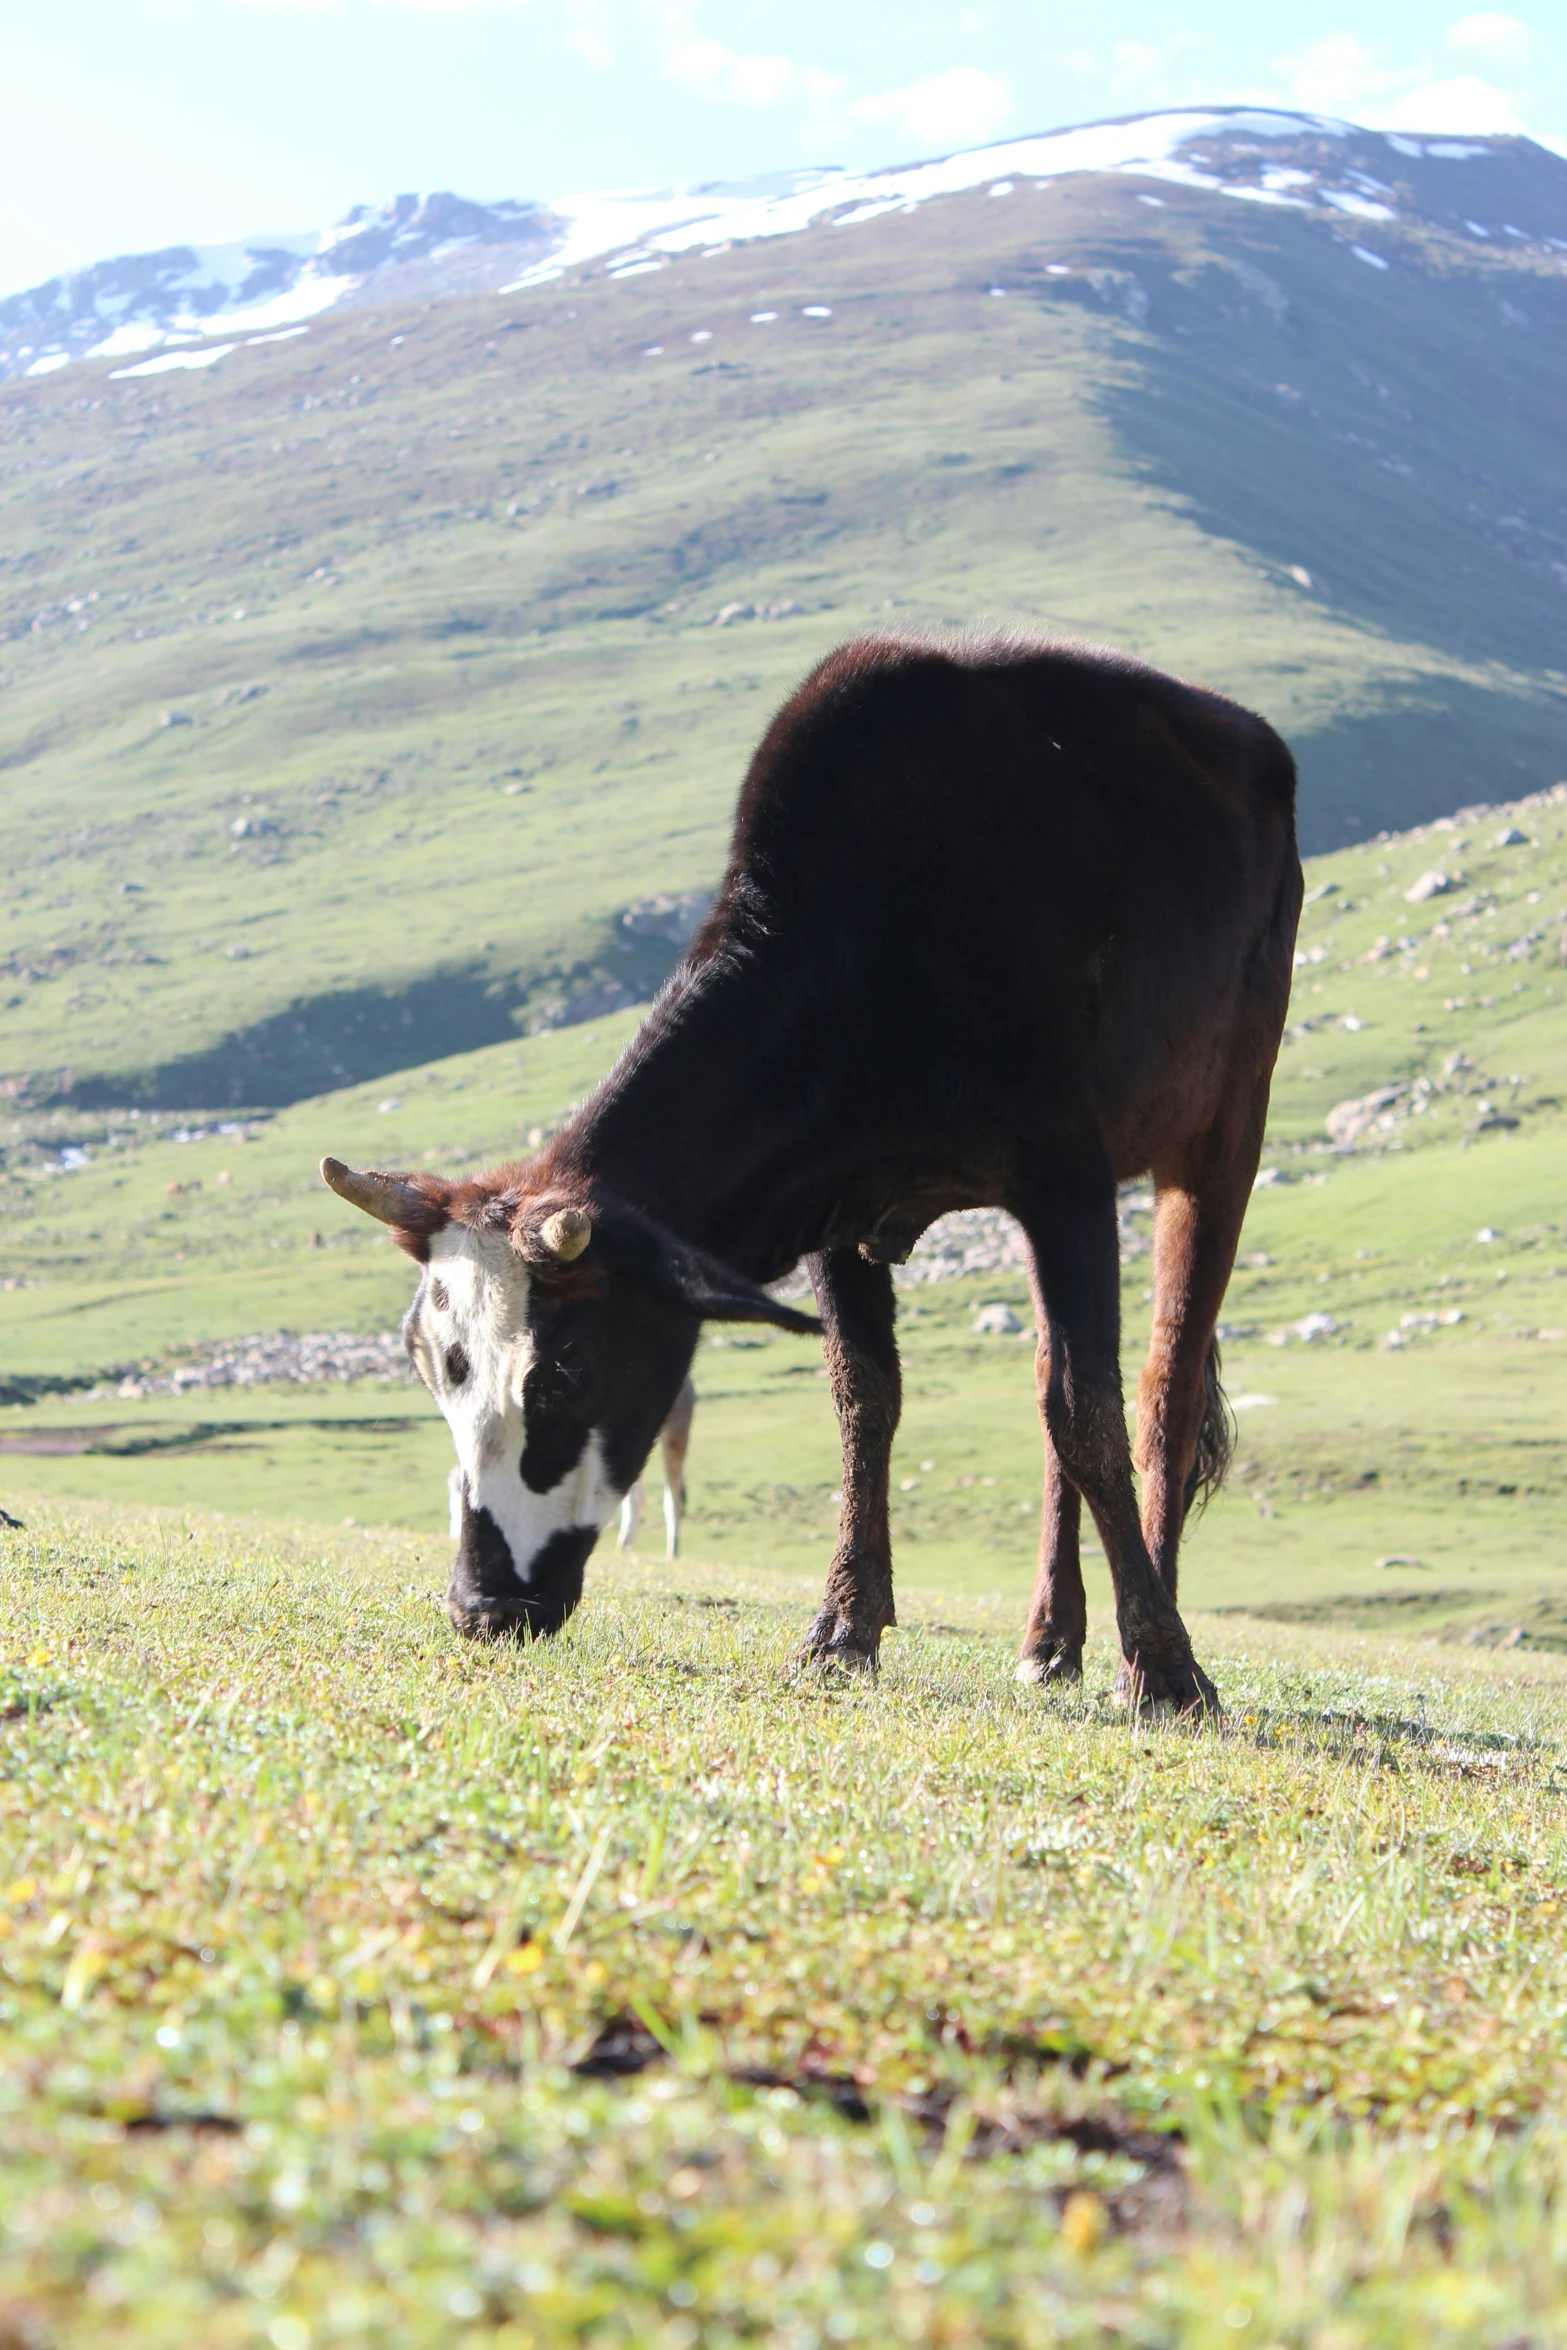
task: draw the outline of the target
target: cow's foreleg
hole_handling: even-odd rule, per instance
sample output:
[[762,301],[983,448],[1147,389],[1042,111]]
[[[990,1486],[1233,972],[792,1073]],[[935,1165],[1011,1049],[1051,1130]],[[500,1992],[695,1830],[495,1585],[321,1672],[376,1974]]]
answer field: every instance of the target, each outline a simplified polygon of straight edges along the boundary
[[1086,1627],[1086,1601],[1080,1561],[1081,1495],[1064,1471],[1049,1430],[1047,1403],[1050,1385],[1048,1319],[1042,1299],[1036,1296],[1037,1321],[1036,1380],[1044,1443],[1044,1487],[1039,1564],[1016,1676],[1026,1683],[1077,1681],[1081,1676]]
[[1119,1256],[1113,1179],[1106,1168],[1087,1170],[1039,1189],[1020,1215],[1034,1254],[1036,1290],[1047,1334],[1048,1368],[1045,1420],[1062,1467],[1092,1512],[1109,1560],[1124,1663],[1123,1680],[1147,1702],[1188,1710],[1218,1710],[1214,1687],[1197,1664],[1176,1607],[1150,1560],[1138,1513],[1121,1386],[1119,1358]]
[[825,1330],[824,1352],[841,1434],[843,1494],[839,1538],[821,1608],[807,1636],[804,1651],[808,1660],[874,1670],[882,1633],[895,1623],[888,1509],[890,1457],[901,1408],[901,1378],[895,1335],[895,1301],[890,1270],[847,1249],[811,1256],[809,1268]]

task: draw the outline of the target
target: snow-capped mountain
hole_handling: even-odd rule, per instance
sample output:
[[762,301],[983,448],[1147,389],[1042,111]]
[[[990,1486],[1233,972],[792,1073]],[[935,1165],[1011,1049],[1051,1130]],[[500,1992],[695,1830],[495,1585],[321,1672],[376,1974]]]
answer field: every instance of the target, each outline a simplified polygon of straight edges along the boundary
[[82,357],[125,359],[163,350],[141,370],[206,363],[214,336],[264,338],[300,332],[310,318],[335,306],[497,289],[512,294],[567,276],[641,277],[682,256],[819,228],[842,229],[982,187],[998,195],[1078,173],[1129,175],[1173,185],[1252,204],[1315,211],[1342,224],[1419,223],[1476,238],[1550,243],[1567,252],[1567,161],[1520,138],[1452,138],[1373,132],[1327,117],[1223,107],[1149,115],[1067,129],[881,171],[815,170],[679,189],[567,193],[545,202],[472,203],[449,193],[399,197],[378,208],[358,207],[331,230],[216,247],[183,247],[105,262],[0,302],[0,375],[43,375]]
[[252,238],[236,244],[180,247],[111,259],[0,301],[0,375],[43,374],[83,357],[120,358],[223,334],[259,336],[293,327],[338,303],[475,291],[543,258],[561,242],[561,226],[539,205],[508,202],[484,205],[445,192],[400,196],[379,207],[359,206],[326,231]]

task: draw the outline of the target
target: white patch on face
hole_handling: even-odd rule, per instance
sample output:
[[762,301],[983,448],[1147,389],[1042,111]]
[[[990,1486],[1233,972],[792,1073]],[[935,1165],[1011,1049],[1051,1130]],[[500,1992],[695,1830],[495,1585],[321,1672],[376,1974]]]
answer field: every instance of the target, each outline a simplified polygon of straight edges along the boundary
[[[521,1397],[533,1350],[527,1320],[531,1278],[503,1237],[450,1225],[432,1239],[422,1301],[412,1332],[415,1365],[440,1406],[454,1438],[458,1466],[449,1485],[454,1536],[460,1532],[463,1490],[472,1510],[486,1509],[506,1540],[520,1578],[553,1534],[576,1526],[602,1529],[619,1507],[623,1489],[613,1486],[605,1467],[600,1433],[593,1430],[574,1468],[549,1493],[534,1493],[523,1481],[520,1465],[527,1434]],[[460,1347],[468,1365],[467,1378],[454,1385],[445,1367],[452,1348]]]

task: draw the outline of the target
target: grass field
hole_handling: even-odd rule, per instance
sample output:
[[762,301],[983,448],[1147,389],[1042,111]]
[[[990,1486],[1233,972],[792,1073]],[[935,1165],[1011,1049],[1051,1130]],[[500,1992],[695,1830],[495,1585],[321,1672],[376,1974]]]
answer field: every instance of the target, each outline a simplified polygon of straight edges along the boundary
[[1082,1696],[1045,1698],[1010,1683],[1011,1612],[980,1596],[915,1599],[876,1688],[791,1687],[786,1669],[809,1593],[795,1578],[684,1567],[603,1579],[560,1641],[529,1651],[454,1648],[427,1548],[414,1537],[237,1531],[201,1513],[45,1506],[3,1548],[5,1655],[0,1667],[1,2320],[15,2343],[168,2345],[878,2343],[1472,2344],[1562,2339],[1567,1686],[1562,1662],[1198,1616],[1196,1635],[1231,1707],[1222,1731],[1147,1730],[1106,1704],[1113,1659],[1096,1648]]

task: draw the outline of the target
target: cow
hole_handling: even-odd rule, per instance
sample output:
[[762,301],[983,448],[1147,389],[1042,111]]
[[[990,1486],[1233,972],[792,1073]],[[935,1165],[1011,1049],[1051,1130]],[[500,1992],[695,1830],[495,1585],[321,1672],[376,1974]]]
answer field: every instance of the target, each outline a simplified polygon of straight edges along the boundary
[[[1266,722],[1225,698],[1108,649],[1015,636],[932,642],[881,635],[844,644],[811,673],[770,722],[741,787],[727,869],[710,914],[613,1071],[535,1158],[463,1180],[322,1166],[330,1187],[383,1222],[422,1269],[406,1344],[452,1427],[463,1486],[448,1612],[476,1636],[553,1632],[574,1610],[596,1537],[630,1490],[685,1378],[705,1319],[752,1321],[821,1337],[843,1446],[840,1536],[802,1657],[822,1667],[873,1671],[894,1612],[888,1494],[901,1391],[891,1269],[944,1212],[995,1204],[1018,1220],[1029,1246],[1045,1471],[1040,1562],[1017,1671],[1032,1684],[1078,1679],[1087,1628],[1079,1533],[1085,1500],[1110,1564],[1125,1697],[1185,1714],[1218,1709],[1177,1609],[1178,1549],[1187,1512],[1222,1477],[1232,1441],[1214,1333],[1260,1151],[1302,900],[1292,754]],[[1144,1175],[1156,1187],[1151,1341],[1137,1396],[1135,1468],[1121,1388],[1117,1183]],[[820,1319],[781,1302],[770,1289],[804,1258]]]
[[[665,1478],[663,1504],[666,1561],[679,1556],[680,1532],[686,1504],[685,1467],[696,1401],[695,1387],[688,1377],[658,1435]],[[643,1478],[639,1475],[621,1504],[617,1543],[622,1551],[632,1546],[644,1500]],[[454,1538],[461,1528],[453,1525]]]

